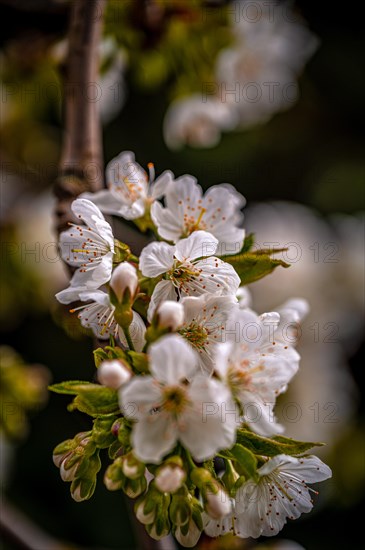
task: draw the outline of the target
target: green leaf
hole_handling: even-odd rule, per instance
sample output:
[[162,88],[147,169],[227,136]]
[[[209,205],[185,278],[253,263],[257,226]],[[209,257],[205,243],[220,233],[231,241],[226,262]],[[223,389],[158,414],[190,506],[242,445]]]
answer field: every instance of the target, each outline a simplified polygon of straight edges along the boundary
[[245,237],[244,241],[243,246],[239,254],[242,254],[248,252],[253,247],[254,243],[254,237],[255,237],[254,233],[251,233]]
[[50,390],[61,394],[76,395],[75,399],[69,407],[69,410],[77,409],[91,416],[107,415],[119,412],[118,395],[116,391],[107,387],[83,381],[69,381],[54,385],[49,387]]
[[115,390],[103,386],[90,384],[88,388],[79,392],[73,403],[77,409],[91,416],[95,416],[112,414],[119,411],[118,395]]
[[271,258],[268,254],[263,254],[259,252],[252,252],[236,255],[223,257],[224,260],[232,265],[238,274],[241,280],[241,284],[244,285],[254,282],[270,274],[276,267],[281,266],[285,268],[290,267],[290,265],[281,260]]
[[294,456],[302,454],[315,446],[322,446],[324,443],[314,442],[303,442],[281,436],[277,436],[271,439],[255,434],[254,433],[244,429],[240,429],[237,433],[237,442],[244,447],[252,452],[253,454],[271,457],[280,454],[286,454]]
[[81,386],[95,385],[89,383],[88,381],[66,381],[58,384],[54,384],[48,387],[49,390],[59,394],[77,395],[79,393]]
[[258,477],[257,470],[257,459],[253,453],[248,449],[237,443],[230,451],[234,460],[238,462],[246,478],[253,478],[255,481]]

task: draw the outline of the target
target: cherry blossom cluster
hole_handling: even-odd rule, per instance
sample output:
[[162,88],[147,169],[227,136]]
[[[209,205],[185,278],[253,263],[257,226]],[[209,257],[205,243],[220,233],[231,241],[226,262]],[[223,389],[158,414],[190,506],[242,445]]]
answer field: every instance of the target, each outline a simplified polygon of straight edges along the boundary
[[170,106],[164,119],[164,135],[167,145],[172,149],[178,149],[186,145],[199,148],[215,147],[221,139],[221,133],[249,129],[256,125],[264,123],[271,119],[273,115],[292,107],[298,99],[299,92],[297,80],[306,63],[317,49],[319,44],[317,37],[306,27],[305,22],[293,9],[289,2],[274,2],[262,0],[235,0],[231,5],[229,11],[229,22],[232,39],[231,46],[221,50],[215,62],[212,78],[200,84],[202,92],[177,98]]
[[[123,152],[107,166],[107,189],[94,194],[84,194],[71,205],[76,220],[60,237],[61,256],[74,270],[69,287],[56,295],[62,304],[76,303],[71,311],[77,312],[82,325],[105,343],[95,352],[98,383],[72,382],[54,386],[55,391],[76,395],[73,406],[94,417],[94,428],[60,444],[54,451],[54,460],[64,480],[70,482],[74,500],[84,500],[92,495],[100,467],[99,450],[107,447],[113,462],[106,471],[104,482],[109,490],[122,490],[136,501],[136,516],[153,538],[160,539],[172,533],[182,545],[190,547],[196,544],[202,531],[213,537],[230,532],[241,537],[275,536],[287,521],[311,510],[313,506],[308,485],[331,477],[331,470],[315,456],[304,453],[315,444],[294,441],[282,436],[283,428],[275,419],[274,408],[277,397],[284,392],[299,367],[299,355],[295,348],[295,328],[308,310],[307,302],[300,299],[289,300],[275,311],[259,315],[250,308],[247,288],[241,285],[243,269],[237,262],[246,245],[241,212],[246,200],[229,184],[215,185],[204,194],[196,179],[188,175],[177,178],[168,170],[155,180],[153,164],[147,173],[136,163],[132,152]],[[127,245],[116,239],[104,214],[123,217],[156,239],[145,246],[138,258]]]

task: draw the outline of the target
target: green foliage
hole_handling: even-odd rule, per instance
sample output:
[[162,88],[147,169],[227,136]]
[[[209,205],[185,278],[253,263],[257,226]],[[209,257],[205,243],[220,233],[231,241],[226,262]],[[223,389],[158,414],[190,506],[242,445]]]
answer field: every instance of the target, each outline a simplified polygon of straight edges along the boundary
[[299,455],[304,453],[315,446],[322,446],[322,443],[314,442],[304,442],[281,436],[276,436],[272,439],[258,435],[246,429],[239,429],[237,432],[237,442],[255,455],[272,457],[279,454],[287,454],[293,456]]
[[41,408],[47,397],[47,384],[49,380],[49,373],[45,367],[38,365],[27,365],[20,356],[12,348],[5,346],[0,346],[0,397],[1,401],[0,414],[0,433],[4,433],[5,437],[11,440],[18,440],[22,438],[27,434],[28,428],[27,411]]
[[76,396],[69,408],[69,410],[77,409],[91,416],[107,415],[119,412],[118,395],[116,391],[110,388],[96,384],[94,384],[84,381],[69,381],[50,386],[49,389],[56,393],[72,395]]
[[276,267],[280,266],[286,268],[290,267],[290,265],[282,260],[271,258],[272,254],[278,253],[287,250],[285,249],[264,249],[253,251],[254,241],[254,234],[250,233],[245,239],[241,251],[235,255],[227,255],[222,257],[223,260],[231,264],[239,275],[242,285],[246,285],[254,282],[272,273]]
[[214,81],[214,64],[219,51],[230,44],[232,40],[232,34],[228,24],[228,15],[225,7],[220,5],[215,9],[207,9],[203,0],[190,0],[180,5],[172,3],[159,3],[152,21],[149,13],[142,5],[138,8],[131,2],[121,2],[117,0],[109,0],[105,18],[105,33],[112,36],[121,48],[127,52],[131,78],[134,84],[146,91],[156,90],[164,85],[172,83],[171,96],[176,97],[201,91],[201,82]]
[[229,451],[225,451],[219,454],[237,462],[242,473],[246,478],[251,478],[255,480],[258,478],[257,471],[257,459],[255,455],[247,448],[238,443]]

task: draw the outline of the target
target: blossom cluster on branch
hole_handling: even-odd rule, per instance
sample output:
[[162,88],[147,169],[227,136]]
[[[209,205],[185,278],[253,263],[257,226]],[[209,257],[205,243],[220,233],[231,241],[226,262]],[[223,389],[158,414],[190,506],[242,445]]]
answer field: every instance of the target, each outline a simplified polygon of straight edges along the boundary
[[[286,522],[310,511],[313,505],[308,485],[331,477],[331,470],[316,457],[305,453],[317,443],[300,442],[282,436],[283,428],[275,419],[274,408],[277,396],[284,392],[299,367],[299,355],[295,348],[298,325],[308,309],[307,302],[298,298],[289,300],[275,311],[259,315],[248,307],[246,285],[288,264],[270,257],[276,250],[253,249],[254,239],[241,228],[244,198],[229,184],[215,185],[204,194],[194,177],[187,175],[177,178],[168,170],[155,180],[154,167],[150,163],[148,175],[136,161],[132,152],[123,152],[107,166],[107,189],[94,194],[83,194],[71,204],[76,220],[60,237],[61,256],[74,270],[69,287],[57,294],[57,299],[64,304],[78,302],[71,311],[77,312],[82,325],[105,343],[94,352],[98,383],[71,381],[53,385],[52,391],[75,396],[68,409],[81,411],[93,417],[92,429],[58,445],[54,451],[54,462],[60,469],[62,479],[71,483],[71,496],[78,501],[90,498],[94,492],[97,474],[101,467],[100,450],[107,449],[111,462],[103,479],[108,490],[122,490],[135,501],[136,516],[153,538],[160,539],[171,532],[183,546],[195,546],[203,529],[211,537],[231,532],[243,538],[276,535]],[[140,230],[156,237],[137,257],[127,244],[118,240],[104,214],[118,216],[135,223]]]

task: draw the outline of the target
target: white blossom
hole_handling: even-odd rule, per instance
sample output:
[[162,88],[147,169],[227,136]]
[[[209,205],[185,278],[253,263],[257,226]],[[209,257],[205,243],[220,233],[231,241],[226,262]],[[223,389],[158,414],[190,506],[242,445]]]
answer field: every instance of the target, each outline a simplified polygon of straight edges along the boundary
[[165,116],[163,129],[165,142],[170,149],[179,149],[186,145],[199,148],[213,147],[219,143],[222,130],[230,130],[234,127],[235,121],[235,115],[228,104],[223,103],[215,97],[209,98],[204,102],[201,95],[194,94],[189,96],[178,99],[171,103]]
[[142,217],[156,199],[162,197],[173,178],[171,171],[166,171],[162,174],[154,181],[154,169],[152,164],[149,165],[150,171],[150,176],[135,160],[134,152],[126,151],[121,153],[108,164],[106,170],[107,188],[93,194],[85,192],[82,196],[94,202],[100,209],[103,213],[117,215],[129,220],[136,219]]
[[111,227],[102,214],[98,207],[88,200],[79,198],[72,203],[71,208],[76,217],[83,221],[82,225],[70,224],[71,228],[60,234],[60,246],[62,257],[69,265],[77,267],[68,288],[56,294],[56,298],[62,303],[67,304],[77,300],[81,287],[86,291],[98,288],[110,280],[113,266],[114,246],[114,237]]
[[217,251],[218,241],[213,235],[204,231],[195,231],[188,238],[180,240],[175,246],[162,242],[153,242],[146,246],[141,253],[139,265],[143,275],[149,277],[157,277],[164,274],[165,278],[157,283],[152,295],[147,317],[151,319],[156,309],[163,300],[176,300],[181,297],[192,295],[198,296],[205,293],[219,293],[223,295],[234,295],[240,283],[240,279],[232,266],[212,255]]
[[121,302],[124,294],[127,289],[129,289],[130,295],[132,298],[135,294],[137,289],[138,283],[138,277],[136,268],[128,262],[121,262],[113,271],[112,276],[110,282],[110,286],[113,290],[119,302]]
[[104,361],[99,365],[97,373],[98,381],[103,385],[115,389],[119,389],[123,384],[127,383],[130,379],[132,374],[129,368],[126,367],[121,361],[115,360],[109,361]]
[[201,187],[193,176],[185,175],[170,183],[165,195],[165,208],[158,201],[153,204],[151,210],[151,216],[158,230],[159,235],[166,240],[176,242],[180,239],[188,236],[193,232],[199,230],[207,231],[218,239],[220,255],[231,254],[237,254],[242,248],[245,232],[240,226],[243,218],[241,209],[245,204],[245,198],[229,184],[223,184],[210,187],[204,195]]
[[220,520],[213,520],[204,514],[204,527],[207,534],[213,537],[231,532],[242,538],[265,536],[274,536],[282,529],[287,519],[296,519],[303,513],[310,512],[313,507],[310,491],[314,491],[307,487],[307,483],[316,483],[330,478],[332,474],[330,468],[315,456],[307,456],[298,458],[287,455],[278,455],[267,461],[258,471],[259,479],[257,483],[251,479],[247,481],[238,489],[235,499],[235,508],[233,513]]
[[254,311],[235,308],[225,329],[226,343],[219,346],[216,356],[216,370],[229,386],[233,394],[240,404],[243,412],[243,421],[247,423],[253,431],[265,436],[269,436],[283,431],[282,427],[276,423],[273,414],[273,408],[277,396],[286,390],[287,385],[298,369],[300,357],[294,348],[280,339],[276,340],[277,331],[280,321],[280,315],[275,312],[267,313],[259,317]]
[[155,479],[155,484],[159,491],[164,492],[173,493],[177,491],[182,485],[186,477],[186,473],[182,468],[175,465],[169,464],[165,464],[157,473]]
[[[298,96],[297,77],[307,61],[317,48],[318,40],[291,11],[287,5],[268,3],[263,0],[253,3],[246,0],[241,0],[234,3],[235,11],[232,15],[232,29],[235,36],[235,41],[232,46],[221,51],[218,57],[216,67],[216,84],[222,101],[230,105],[235,114],[237,128],[245,128],[268,121],[275,112],[292,107]],[[237,11],[241,14],[237,17]]]
[[207,374],[212,374],[214,368],[217,345],[225,339],[225,333],[226,323],[236,303],[234,296],[224,296],[204,294],[198,297],[189,297],[183,298],[180,302],[184,309],[184,322],[180,328],[179,332],[199,354],[199,364],[202,371]]
[[205,497],[206,498],[205,505],[205,509],[209,516],[214,519],[219,519],[224,517],[231,513],[232,507],[231,499],[223,489],[219,488],[217,492],[208,491]]
[[[198,462],[212,457],[218,449],[230,447],[234,444],[236,427],[234,415],[235,407],[229,390],[220,382],[200,375],[194,376],[197,370],[197,363],[195,354],[188,344],[178,335],[172,334],[164,337],[149,347],[151,376],[136,377],[120,390],[121,411],[129,418],[136,421],[133,426],[131,438],[134,454],[142,461],[158,464],[179,440]],[[222,408],[231,414],[222,415]],[[193,377],[191,383],[186,382]]]
[[[119,338],[123,345],[128,346],[127,341],[122,330],[118,325],[114,317],[115,307],[111,304],[110,299],[108,294],[102,290],[88,291],[84,291],[80,289],[76,299],[89,303],[71,310],[71,312],[79,311],[78,316],[82,325],[86,328],[90,328],[98,339],[107,339],[112,335]],[[145,325],[141,317],[137,312],[133,311],[133,319],[129,329],[132,341],[136,350],[141,351],[145,344],[144,334],[146,330]]]
[[157,311],[158,323],[159,327],[167,328],[173,331],[175,331],[183,325],[184,321],[184,309],[183,305],[179,302],[175,302],[170,300],[165,300],[167,301],[162,302]]

